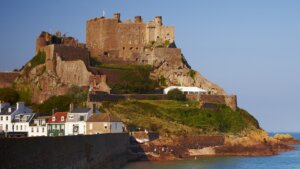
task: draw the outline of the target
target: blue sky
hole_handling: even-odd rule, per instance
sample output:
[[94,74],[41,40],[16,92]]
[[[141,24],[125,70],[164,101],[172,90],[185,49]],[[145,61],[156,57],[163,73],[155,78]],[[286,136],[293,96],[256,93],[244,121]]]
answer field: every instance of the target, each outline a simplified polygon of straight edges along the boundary
[[146,22],[158,15],[163,15],[163,24],[175,26],[175,37],[177,45],[183,52],[188,61],[194,69],[198,71],[208,79],[220,85],[230,94],[237,94],[239,106],[248,110],[258,119],[262,127],[268,131],[300,131],[300,115],[298,105],[300,105],[300,75],[300,1],[294,0],[253,0],[249,1],[231,0],[226,1],[220,0],[179,1],[161,0],[125,0],[91,0],[87,1],[73,0],[52,0],[46,1],[32,0],[28,1],[2,0],[0,4],[0,47],[1,55],[0,70],[11,70],[15,68],[19,68],[34,55],[35,40],[41,31],[47,31],[54,32],[58,30],[71,36],[78,38],[81,42],[85,42],[85,23],[87,19],[101,16],[104,9],[107,17],[112,17],[114,12],[120,12],[122,20],[129,18],[133,19],[135,15],[141,15]]

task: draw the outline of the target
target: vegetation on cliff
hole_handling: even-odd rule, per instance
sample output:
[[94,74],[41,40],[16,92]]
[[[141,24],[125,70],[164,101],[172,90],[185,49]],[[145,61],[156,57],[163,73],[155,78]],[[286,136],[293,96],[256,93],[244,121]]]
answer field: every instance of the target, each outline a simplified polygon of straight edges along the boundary
[[158,88],[159,88],[159,82],[158,80],[154,80],[150,78],[150,74],[153,70],[153,67],[150,65],[145,65],[125,64],[101,64],[99,65],[95,66],[99,68],[112,69],[117,69],[121,71],[121,75],[119,81],[119,83],[113,84],[109,84],[113,91],[115,91],[118,93],[147,93],[153,91]]
[[173,100],[183,101],[186,100],[186,97],[184,93],[178,89],[172,89],[174,90],[170,90],[167,95],[168,97],[168,99]]
[[256,119],[243,109],[239,109],[235,112],[225,105],[218,105],[218,110],[199,109],[199,102],[195,101],[186,101],[164,100],[132,100],[130,101],[125,101],[114,104],[110,103],[104,103],[102,107],[103,111],[108,111],[121,119],[130,127],[153,130],[163,134],[191,134],[195,133],[202,134],[237,134],[247,130],[258,129],[259,125]]
[[72,102],[75,106],[82,107],[84,107],[87,99],[87,95],[88,91],[87,89],[83,89],[77,86],[74,85],[70,87],[70,88],[66,95],[57,96],[53,96],[46,100],[43,104],[37,105],[33,105],[32,107],[36,113],[37,112],[43,113],[47,115],[51,114],[52,111],[67,111],[69,110],[69,106]]
[[26,70],[24,71],[28,71],[37,66],[41,64],[44,64],[46,60],[46,53],[42,51],[40,51],[27,63],[29,64],[25,65],[25,67],[21,68]]
[[8,102],[12,104],[16,103],[19,99],[19,95],[17,91],[12,88],[0,88],[0,100],[6,102]]

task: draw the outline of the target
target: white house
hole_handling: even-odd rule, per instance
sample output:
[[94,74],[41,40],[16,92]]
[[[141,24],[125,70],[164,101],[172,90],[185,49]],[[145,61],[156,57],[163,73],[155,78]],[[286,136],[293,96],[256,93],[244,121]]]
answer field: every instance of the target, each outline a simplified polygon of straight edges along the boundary
[[207,91],[201,88],[197,87],[192,87],[176,86],[170,86],[166,88],[163,91],[164,94],[168,94],[168,92],[174,89],[178,89],[184,93],[185,94],[202,94],[207,93]]
[[71,105],[70,107],[71,111],[68,113],[65,130],[65,135],[85,135],[86,133],[86,122],[88,119],[93,113],[100,113],[98,110],[94,109],[95,112],[93,112],[93,109],[91,108],[77,108],[73,109]]
[[[24,122],[24,120],[29,116],[24,117],[22,116],[18,116],[16,115],[23,114],[28,115],[32,115],[32,110],[26,107],[25,106],[23,102],[19,102],[15,105],[17,106],[12,106],[8,103],[0,103],[0,132],[9,133],[9,132],[13,132],[15,131],[15,127],[14,126],[16,122],[20,120],[20,123],[17,123],[18,127],[18,130],[16,131],[24,131],[24,125],[26,126],[25,128],[27,129],[27,124],[25,125]],[[17,116],[17,118],[15,121],[15,117]],[[22,125],[22,130],[21,128]],[[20,128],[19,126],[20,124]]]
[[13,120],[12,121],[12,131],[10,132],[10,136],[28,136],[30,122],[32,121],[35,115],[36,114],[30,113],[19,113],[21,114],[16,114]]
[[50,116],[38,116],[40,117],[36,117],[33,121],[34,121],[31,125],[30,123],[28,134],[29,137],[43,136],[47,136],[47,124],[48,120],[52,117]]

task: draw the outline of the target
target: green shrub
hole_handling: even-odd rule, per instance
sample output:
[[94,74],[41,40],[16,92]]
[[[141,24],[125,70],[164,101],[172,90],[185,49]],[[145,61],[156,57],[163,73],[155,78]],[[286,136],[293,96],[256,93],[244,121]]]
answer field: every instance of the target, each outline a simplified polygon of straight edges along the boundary
[[51,114],[52,110],[57,111],[55,112],[62,111],[68,111],[70,103],[72,103],[72,99],[68,96],[64,95],[60,96],[53,96],[48,99],[42,104],[35,107],[36,108],[35,111],[38,112]]
[[165,40],[164,45],[164,47],[168,47],[170,45],[170,41],[169,40]]
[[27,86],[26,88],[25,86],[19,89],[18,90],[19,97],[19,101],[22,101],[26,103],[24,104],[31,104],[31,99],[32,93],[30,87]]
[[187,99],[186,98],[183,92],[178,89],[172,89],[174,90],[170,90],[167,94],[168,99],[173,100],[183,101]]
[[46,53],[43,51],[39,51],[30,61],[31,66],[29,67],[32,68],[33,68],[37,66],[37,65],[44,64],[46,60]]
[[116,90],[122,93],[147,93],[154,90],[159,87],[158,81],[150,79],[150,72],[152,71],[152,67],[149,65],[140,65],[138,66],[134,66],[134,69],[132,68],[123,69],[122,74],[121,72],[120,82],[111,86],[113,90]]
[[189,74],[190,77],[195,80],[194,78],[195,78],[196,71],[192,69],[190,69]]
[[159,78],[159,85],[162,86],[167,86],[166,79],[162,74]]
[[69,90],[66,95],[71,98],[73,103],[77,106],[84,106],[87,100],[88,90],[89,89],[84,89],[78,86],[74,85],[72,85],[69,89]]
[[100,66],[101,64],[95,57],[91,57],[89,58],[90,62],[90,65],[94,67]]
[[15,89],[11,88],[0,88],[0,100],[6,102],[8,102],[12,104],[16,103],[19,99],[19,95],[17,91]]

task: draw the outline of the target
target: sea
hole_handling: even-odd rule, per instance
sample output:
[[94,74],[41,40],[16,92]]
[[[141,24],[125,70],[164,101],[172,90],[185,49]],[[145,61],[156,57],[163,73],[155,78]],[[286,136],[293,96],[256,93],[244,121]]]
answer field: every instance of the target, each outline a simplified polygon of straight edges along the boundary
[[[123,169],[300,169],[300,145],[292,145],[296,147],[296,150],[282,153],[278,155],[274,156],[260,157],[200,157],[202,158],[184,160],[163,162],[136,162],[128,163]],[[300,139],[300,133],[288,133],[292,135],[297,139]],[[270,133],[271,136],[275,133]]]

